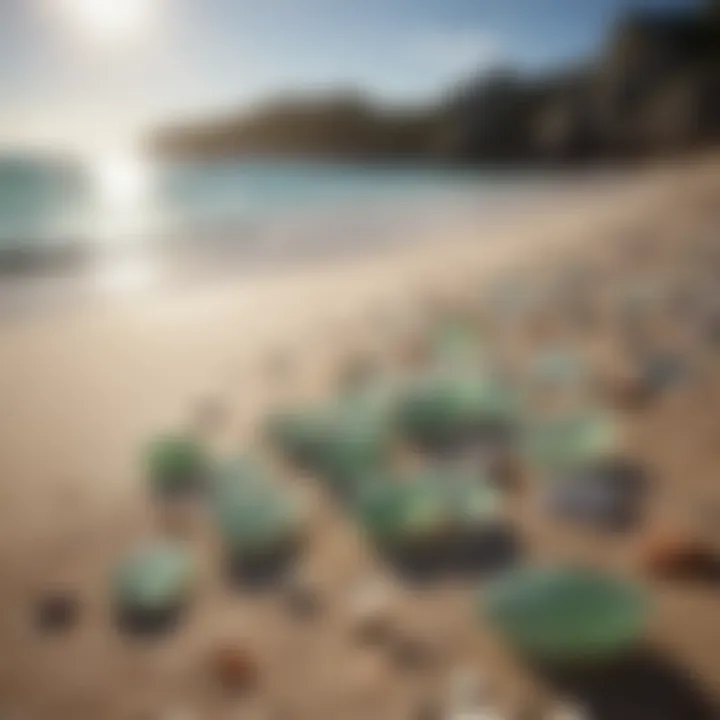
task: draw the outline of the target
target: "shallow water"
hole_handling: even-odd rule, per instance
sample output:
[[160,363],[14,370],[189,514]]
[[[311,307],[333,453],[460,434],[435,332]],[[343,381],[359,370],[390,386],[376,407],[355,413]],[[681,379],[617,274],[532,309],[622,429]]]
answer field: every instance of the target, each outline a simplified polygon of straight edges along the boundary
[[31,157],[0,158],[0,307],[4,312],[58,304],[101,291],[116,294],[180,281],[216,278],[219,272],[250,272],[284,263],[298,263],[365,252],[403,242],[460,223],[476,225],[481,236],[483,224],[499,212],[518,212],[529,200],[547,193],[605,182],[598,174],[568,177],[536,172],[499,172],[419,166],[388,166],[363,164],[262,161],[236,161],[197,163],[153,163],[137,155],[113,152],[86,159]]

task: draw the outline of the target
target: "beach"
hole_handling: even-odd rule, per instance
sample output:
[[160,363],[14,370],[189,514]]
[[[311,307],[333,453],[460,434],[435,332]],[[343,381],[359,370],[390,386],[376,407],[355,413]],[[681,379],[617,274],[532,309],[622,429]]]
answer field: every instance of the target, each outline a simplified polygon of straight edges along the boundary
[[[127,639],[113,627],[106,580],[123,551],[159,534],[160,517],[148,497],[139,457],[144,441],[159,431],[190,426],[204,410],[219,417],[210,440],[219,453],[244,454],[260,446],[259,422],[275,405],[326,397],[346,360],[368,354],[390,365],[397,362],[400,329],[428,305],[470,306],[503,275],[517,272],[536,277],[574,261],[608,263],[639,236],[666,249],[700,232],[717,234],[720,202],[720,162],[714,158],[633,170],[617,181],[575,193],[550,193],[517,211],[510,205],[481,225],[476,218],[416,229],[413,241],[263,270],[237,280],[229,273],[216,282],[135,294],[122,299],[5,318],[0,325],[0,475],[3,479],[0,525],[0,710],[10,718],[256,718],[411,718],[418,702],[441,693],[454,667],[475,668],[490,681],[503,705],[528,696],[544,707],[558,690],[507,655],[475,614],[472,584],[464,582],[416,589],[397,583],[400,624],[439,645],[440,666],[415,672],[397,668],[382,654],[356,646],[347,634],[347,595],[369,575],[385,573],[356,531],[314,480],[285,470],[282,481],[300,488],[311,509],[310,539],[302,566],[321,588],[324,612],[314,623],[300,624],[289,618],[278,597],[233,590],[224,582],[218,564],[216,541],[200,518],[190,529],[200,565],[199,589],[187,620],[172,635],[150,642]],[[711,400],[720,396],[720,373],[710,367],[699,384],[627,420],[631,455],[646,459],[659,483],[652,512],[697,524],[701,510],[713,542],[719,547],[720,492],[715,476],[720,420]],[[703,713],[680,715],[667,693],[709,696],[713,707],[720,706],[720,633],[717,586],[656,585],[652,639],[664,658],[640,691],[657,703],[652,712],[597,714],[604,719],[692,720]],[[631,536],[616,537],[554,526],[525,498],[515,509],[531,558],[574,561],[586,559],[624,575],[632,575]],[[257,655],[262,677],[257,693],[240,700],[226,698],[207,677],[207,650],[217,638],[236,637]],[[70,634],[51,639],[38,634],[33,625],[32,602],[48,583],[73,586],[81,599],[81,621]],[[293,364],[291,380],[272,373],[279,356]]]

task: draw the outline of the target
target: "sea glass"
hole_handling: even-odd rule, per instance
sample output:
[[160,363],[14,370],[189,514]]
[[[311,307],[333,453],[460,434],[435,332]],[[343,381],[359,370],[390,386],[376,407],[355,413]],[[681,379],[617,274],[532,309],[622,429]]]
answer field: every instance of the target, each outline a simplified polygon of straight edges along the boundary
[[462,376],[455,373],[434,374],[424,379],[412,388],[401,405],[399,413],[401,426],[407,436],[414,442],[423,446],[440,446],[459,441],[480,440],[487,434],[496,434],[500,430],[509,430],[515,424],[518,413],[518,404],[516,396],[507,386],[493,378],[472,376]]
[[202,486],[210,469],[210,458],[200,441],[190,436],[178,435],[168,435],[157,438],[150,443],[145,454],[145,462],[151,486],[156,493],[163,495],[173,494],[195,490]]
[[305,410],[291,410],[271,415],[267,423],[267,434],[272,443],[279,447],[285,455],[295,462],[302,465],[311,466],[316,462],[323,442],[331,426],[330,417],[324,412]]
[[292,543],[299,535],[302,517],[299,505],[289,496],[273,486],[263,478],[255,476],[244,464],[238,469],[230,469],[216,487],[214,502],[216,523],[220,536],[229,556],[234,559],[271,553]]
[[442,496],[453,530],[459,532],[480,529],[497,520],[501,509],[501,502],[497,491],[489,480],[481,474],[463,470],[446,469],[442,467],[426,473],[424,482],[433,482]]
[[173,613],[181,608],[188,600],[192,589],[195,571],[191,555],[186,549],[178,545],[162,542],[141,548],[122,561],[116,571],[115,584],[115,596],[117,606],[121,613],[132,616],[137,619],[160,620],[165,616]]
[[640,641],[648,612],[648,603],[642,590],[631,584],[591,569],[566,567],[518,569],[492,583],[479,596],[480,605],[498,631],[510,644],[523,653],[538,660],[562,664],[589,661],[608,660],[631,648]]
[[394,438],[394,410],[390,393],[385,388],[372,388],[360,393],[342,397],[333,405],[323,411],[303,414],[287,415],[276,419],[272,431],[275,438],[288,454],[302,461],[307,468],[317,473],[340,493],[350,492],[368,476],[377,473],[386,463]]
[[372,538],[380,545],[391,548],[410,547],[417,545],[425,546],[439,541],[447,531],[450,520],[442,494],[436,485],[425,478],[402,480],[389,477],[377,482],[373,487],[366,487],[356,505],[361,522]]
[[575,468],[600,459],[611,456],[617,452],[620,442],[619,428],[613,417],[603,412],[590,412],[586,414],[565,415],[540,422],[526,431],[524,442],[524,453],[531,464],[544,471],[553,472]]

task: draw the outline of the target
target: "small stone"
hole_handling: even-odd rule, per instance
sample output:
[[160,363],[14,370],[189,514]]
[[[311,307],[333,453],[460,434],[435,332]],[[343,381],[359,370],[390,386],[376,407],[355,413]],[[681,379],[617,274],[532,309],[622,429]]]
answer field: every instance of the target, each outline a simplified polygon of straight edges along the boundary
[[259,672],[257,664],[252,654],[243,646],[236,644],[227,644],[216,648],[212,651],[210,661],[213,674],[218,681],[226,690],[239,693],[249,692],[257,686],[259,677]]
[[626,460],[614,459],[589,464],[575,469],[559,477],[550,492],[549,502],[551,511],[560,518],[588,525],[593,525],[608,529],[622,530],[630,528],[638,524],[642,517],[647,482],[643,469]]
[[69,591],[50,591],[39,600],[36,613],[37,626],[44,633],[56,633],[69,630],[77,622],[79,615],[79,602],[76,596]]
[[695,577],[706,576],[716,580],[720,574],[720,555],[700,538],[691,532],[678,529],[664,529],[648,535],[640,547],[639,562],[642,569],[650,575],[658,577]]

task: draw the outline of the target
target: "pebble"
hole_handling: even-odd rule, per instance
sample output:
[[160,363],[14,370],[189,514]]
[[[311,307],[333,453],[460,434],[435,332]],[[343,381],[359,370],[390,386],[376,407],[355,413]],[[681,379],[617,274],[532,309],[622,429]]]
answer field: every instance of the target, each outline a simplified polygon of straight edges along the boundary
[[712,573],[717,577],[720,572],[720,558],[710,546],[692,532],[671,528],[654,531],[645,538],[641,545],[639,560],[641,568],[652,576],[661,577],[678,577]]
[[77,597],[69,591],[53,591],[47,593],[39,600],[36,611],[36,619],[38,628],[44,633],[56,633],[69,630],[78,620],[80,607]]
[[252,690],[257,686],[259,678],[259,672],[257,663],[253,655],[240,644],[226,644],[216,648],[211,652],[210,662],[213,675],[225,689],[235,692],[247,692]]

